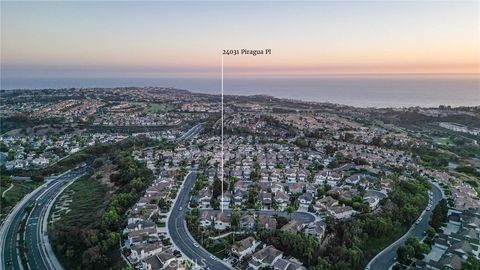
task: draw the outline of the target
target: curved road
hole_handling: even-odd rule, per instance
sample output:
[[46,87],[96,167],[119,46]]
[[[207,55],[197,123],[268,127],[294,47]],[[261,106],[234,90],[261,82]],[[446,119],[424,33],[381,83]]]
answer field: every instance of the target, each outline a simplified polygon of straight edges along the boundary
[[215,257],[201,246],[195,247],[195,245],[198,245],[189,232],[186,225],[185,216],[185,211],[186,211],[190,195],[190,190],[193,188],[196,177],[196,173],[192,172],[187,175],[182,188],[179,193],[176,201],[173,206],[167,222],[167,227],[172,241],[183,254],[198,265],[217,270],[230,269],[232,268],[228,266],[219,259]]
[[416,237],[423,240],[424,235],[423,231],[426,231],[429,226],[429,222],[432,214],[432,211],[438,203],[443,197],[441,189],[435,184],[432,184],[433,200],[432,207],[430,211],[425,210],[422,216],[422,219],[419,224],[414,223],[409,230],[402,237],[392,244],[383,250],[378,254],[370,261],[365,269],[378,270],[382,270],[389,269],[393,264],[397,255],[397,249],[404,244],[405,241],[410,237]]
[[[207,267],[211,269],[230,269],[232,268],[219,259],[215,257],[197,243],[187,229],[185,218],[185,212],[188,207],[190,192],[193,188],[196,177],[195,173],[191,172],[186,178],[182,188],[179,193],[176,201],[172,208],[167,224],[168,230],[172,241],[183,254],[202,267]],[[315,216],[307,212],[293,212],[291,217],[306,223],[315,221]],[[286,217],[290,216],[287,213],[269,210],[261,210],[255,212],[264,215],[281,215]],[[210,211],[217,212],[221,210],[205,209],[203,211]],[[232,210],[224,210],[226,213]],[[195,247],[196,244],[199,247]]]
[[50,201],[61,191],[65,184],[83,175],[85,171],[83,168],[75,171],[71,171],[61,175],[47,182],[29,194],[18,204],[7,218],[0,231],[0,252],[1,256],[0,265],[0,269],[22,269],[19,252],[18,233],[26,214],[26,209],[30,206],[34,206],[26,219],[24,235],[25,243],[27,247],[26,252],[29,267],[32,269],[56,269],[61,268],[51,251],[45,247],[46,233],[43,226],[45,216]]

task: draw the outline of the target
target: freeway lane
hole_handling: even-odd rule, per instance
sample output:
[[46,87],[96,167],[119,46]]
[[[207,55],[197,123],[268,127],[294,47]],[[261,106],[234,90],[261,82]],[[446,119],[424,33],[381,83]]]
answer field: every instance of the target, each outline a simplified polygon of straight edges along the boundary
[[203,128],[204,123],[199,123],[190,129],[185,133],[178,139],[179,141],[183,140],[187,140],[191,139],[200,133]]
[[190,191],[193,188],[196,177],[196,173],[191,172],[186,178],[182,188],[179,193],[176,201],[172,208],[171,213],[167,222],[168,230],[172,241],[182,253],[197,264],[215,270],[232,269],[231,268],[215,257],[201,246],[195,247],[195,242],[187,229],[185,219],[185,214],[188,204]]
[[49,181],[26,196],[15,208],[7,218],[0,232],[0,247],[1,259],[0,263],[1,269],[23,269],[19,260],[20,256],[18,246],[18,232],[26,212],[27,206],[34,206],[26,222],[25,237],[27,248],[27,257],[29,265],[31,269],[53,269],[50,257],[55,255],[47,252],[44,246],[44,232],[42,229],[42,220],[46,212],[48,202],[58,194],[66,183],[83,175],[86,169],[81,169],[65,173]]
[[28,263],[31,269],[50,269],[49,264],[42,251],[41,245],[40,244],[42,232],[41,229],[41,224],[40,220],[44,213],[44,206],[53,195],[56,194],[63,185],[64,182],[56,181],[52,187],[52,188],[41,194],[36,200],[37,203],[32,210],[28,218],[26,223],[25,236],[25,242],[28,248],[27,253],[27,257]]
[[422,240],[424,236],[423,232],[426,231],[429,226],[429,222],[434,208],[443,197],[441,189],[436,185],[432,183],[433,201],[432,206],[432,210],[425,212],[421,221],[417,226],[417,224],[413,224],[410,230],[403,236],[398,240],[382,251],[369,262],[366,269],[369,267],[373,270],[383,270],[388,269],[392,266],[395,261],[394,260],[397,256],[397,249],[404,244],[408,237],[416,237]]

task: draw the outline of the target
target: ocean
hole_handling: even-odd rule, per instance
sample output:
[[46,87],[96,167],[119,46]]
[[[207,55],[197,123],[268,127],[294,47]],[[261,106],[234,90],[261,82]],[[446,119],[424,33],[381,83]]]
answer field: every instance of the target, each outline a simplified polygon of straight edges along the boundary
[[[303,78],[234,78],[224,77],[224,94],[249,95],[266,94],[281,98],[288,98],[308,101],[327,102],[360,107],[408,107],[412,106],[429,107],[436,107],[440,105],[461,106],[480,106],[480,77],[476,75],[370,75],[337,75]],[[107,87],[136,86],[148,86],[171,87],[209,94],[220,94],[221,90],[220,78],[47,78],[31,78],[27,79],[13,78],[2,78],[0,89],[33,89],[56,88]]]

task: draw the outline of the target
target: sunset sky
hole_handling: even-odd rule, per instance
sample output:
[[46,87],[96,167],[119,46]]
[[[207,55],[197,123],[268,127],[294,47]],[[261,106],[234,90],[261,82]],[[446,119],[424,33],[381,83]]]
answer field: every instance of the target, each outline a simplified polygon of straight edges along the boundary
[[225,66],[230,74],[246,76],[310,76],[327,74],[432,73],[480,73],[480,1],[458,2],[449,1],[397,2],[385,1],[377,2],[342,1],[338,2],[250,2],[241,3],[227,2],[68,2],[1,2],[1,71],[3,77],[190,77],[218,76],[222,49],[272,49],[272,56],[225,56]]

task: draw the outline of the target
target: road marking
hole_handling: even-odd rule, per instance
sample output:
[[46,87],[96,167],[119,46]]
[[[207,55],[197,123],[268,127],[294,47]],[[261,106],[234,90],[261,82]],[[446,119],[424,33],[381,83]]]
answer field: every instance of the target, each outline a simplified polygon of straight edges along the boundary
[[174,224],[175,222],[175,229],[177,233],[179,236],[180,240],[184,243],[188,250],[189,250],[197,256],[201,258],[203,258],[204,257],[194,251],[195,250],[191,249],[189,244],[182,238],[180,233],[178,229],[179,228],[178,223],[178,218],[176,218]]

